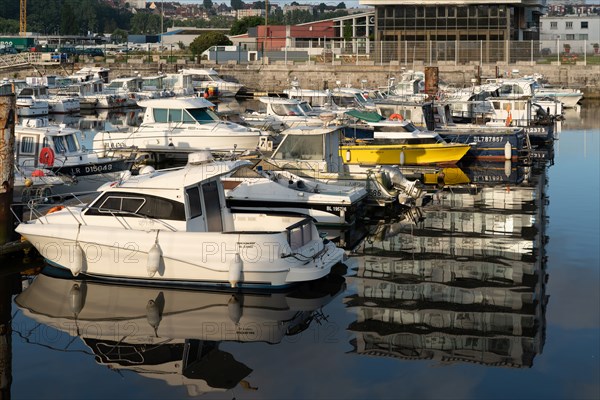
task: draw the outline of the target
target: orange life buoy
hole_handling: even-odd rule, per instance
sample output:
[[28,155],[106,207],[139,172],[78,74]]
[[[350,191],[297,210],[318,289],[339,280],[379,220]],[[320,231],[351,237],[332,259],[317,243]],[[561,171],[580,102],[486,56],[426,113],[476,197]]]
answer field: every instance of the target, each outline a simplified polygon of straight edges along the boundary
[[60,205],[59,206],[55,206],[49,209],[46,213],[46,215],[59,211],[65,208],[63,207],[65,206]]
[[402,115],[395,113],[391,115],[390,114],[389,120],[396,121],[403,121],[403,119]]
[[55,155],[53,150],[49,147],[43,147],[40,152],[39,158],[39,162],[47,166],[52,166],[54,165]]

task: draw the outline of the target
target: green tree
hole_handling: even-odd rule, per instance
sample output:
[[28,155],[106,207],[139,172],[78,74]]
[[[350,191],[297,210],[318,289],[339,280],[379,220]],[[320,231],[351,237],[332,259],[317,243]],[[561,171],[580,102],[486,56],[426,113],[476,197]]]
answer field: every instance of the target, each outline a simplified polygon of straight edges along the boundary
[[245,4],[242,0],[231,0],[230,5],[231,3],[231,7],[235,10],[243,9]]
[[199,55],[206,50],[212,46],[221,45],[231,45],[232,43],[227,36],[221,33],[217,32],[207,32],[196,37],[192,42],[189,47],[191,52],[195,55]]
[[127,41],[128,34],[125,30],[117,28],[112,32],[111,37],[112,41],[118,43],[122,43]]
[[139,34],[156,34],[160,33],[160,26],[161,24],[159,15],[141,12],[134,15],[131,20],[131,32]]
[[340,2],[337,6],[336,8],[339,9],[346,9],[346,6],[344,2]]
[[237,35],[247,33],[249,28],[264,24],[264,18],[257,16],[252,16],[250,17],[246,17],[236,20],[231,27],[230,35]]
[[19,31],[19,25],[18,21],[12,19],[8,19],[0,18],[0,31],[1,33],[13,35],[18,33]]
[[343,38],[348,41],[352,39],[353,29],[352,30],[352,25],[351,23],[347,23],[344,25],[343,32]]
[[203,0],[203,7],[207,10],[212,10],[213,6],[213,1],[211,0]]

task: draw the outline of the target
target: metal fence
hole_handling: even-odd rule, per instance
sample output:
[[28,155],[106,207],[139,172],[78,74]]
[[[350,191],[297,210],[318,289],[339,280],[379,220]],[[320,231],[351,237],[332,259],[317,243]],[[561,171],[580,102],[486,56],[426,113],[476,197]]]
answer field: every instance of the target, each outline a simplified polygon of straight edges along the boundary
[[[402,65],[464,65],[469,64],[490,65],[524,63],[533,64],[569,64],[600,65],[600,46],[596,42],[554,39],[529,41],[406,41],[384,42],[368,40],[364,38],[355,40],[331,40],[322,38],[308,41],[288,40],[288,46],[277,47],[268,42],[265,50],[261,43],[251,42],[237,44],[236,50],[227,50],[211,51],[203,57],[213,64],[226,64],[309,63],[338,65],[367,63],[374,65],[388,65],[393,62]],[[148,51],[129,54],[110,55],[105,57],[86,57],[75,61],[103,61],[135,64],[150,63],[166,63],[189,64],[196,63],[200,57],[185,52],[157,52]],[[50,53],[23,53],[16,55],[0,55],[0,70],[28,64],[54,64],[64,62],[62,58],[57,59]]]
[[[292,46],[277,48],[267,45],[267,50],[262,49],[262,43],[241,43],[239,47],[251,51],[256,51],[258,55],[255,61],[259,62],[284,61],[310,61],[318,63],[358,63],[362,61],[368,61],[376,65],[397,62],[401,64],[421,63],[426,65],[437,64],[459,65],[476,63],[481,64],[515,63],[519,62],[548,64],[554,62],[566,63],[583,62],[600,63],[600,56],[597,44],[587,41],[536,40],[524,41],[401,41],[390,42],[372,41],[366,39],[356,40],[332,40],[321,39],[308,41],[295,41]],[[227,60],[225,52],[213,59]]]

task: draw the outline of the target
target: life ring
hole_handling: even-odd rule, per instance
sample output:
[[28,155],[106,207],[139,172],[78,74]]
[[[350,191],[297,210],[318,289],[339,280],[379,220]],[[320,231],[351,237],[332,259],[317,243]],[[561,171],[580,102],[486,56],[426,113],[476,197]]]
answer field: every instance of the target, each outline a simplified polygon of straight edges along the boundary
[[403,119],[402,115],[395,113],[391,115],[390,114],[389,120],[396,121],[403,121]]
[[46,215],[59,211],[65,208],[64,206],[60,205],[50,208],[46,213]]
[[55,157],[54,151],[49,147],[43,147],[40,152],[39,158],[39,162],[47,166],[52,166],[54,165]]

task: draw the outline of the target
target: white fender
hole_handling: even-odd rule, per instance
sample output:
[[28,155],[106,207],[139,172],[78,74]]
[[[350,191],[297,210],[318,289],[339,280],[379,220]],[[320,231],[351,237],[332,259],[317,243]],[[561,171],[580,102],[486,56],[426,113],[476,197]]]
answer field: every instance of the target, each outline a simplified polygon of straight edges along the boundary
[[512,158],[512,147],[511,143],[507,141],[504,148],[504,152],[505,160],[511,160]]
[[162,252],[158,243],[155,243],[148,253],[147,262],[147,272],[149,277],[153,277],[155,275],[159,268],[162,255]]
[[76,243],[74,247],[73,259],[73,263],[71,269],[71,271],[74,276],[78,276],[78,275],[82,270],[84,261],[84,257],[83,250],[79,244],[80,243]]
[[242,261],[239,253],[236,253],[233,260],[230,262],[229,269],[229,282],[232,288],[237,286],[241,278],[242,266]]

